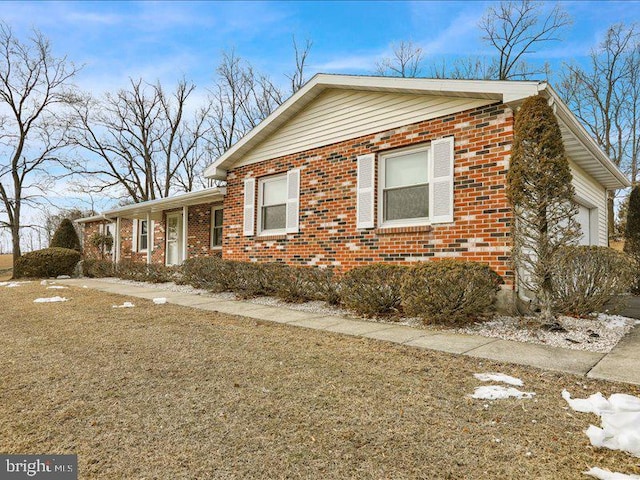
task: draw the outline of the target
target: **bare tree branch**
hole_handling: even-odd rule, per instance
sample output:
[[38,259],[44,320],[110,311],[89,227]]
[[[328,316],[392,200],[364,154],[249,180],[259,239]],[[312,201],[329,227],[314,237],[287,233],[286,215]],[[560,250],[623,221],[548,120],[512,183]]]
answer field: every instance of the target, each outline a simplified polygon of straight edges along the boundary
[[495,68],[494,78],[501,80],[518,79],[525,79],[532,76],[545,73],[545,69],[534,67],[526,63],[525,56],[535,53],[538,47],[549,42],[561,40],[559,34],[563,28],[571,24],[571,18],[557,3],[548,14],[544,15],[542,11],[544,3],[533,2],[529,0],[501,2],[497,7],[490,6],[478,26],[484,31],[483,39],[494,48],[498,55]]
[[291,87],[291,94],[295,93],[303,86],[306,81],[305,74],[306,62],[312,46],[312,41],[307,38],[303,47],[299,47],[294,36],[292,40],[294,50],[296,66],[294,72],[286,77],[289,78]]
[[[560,94],[609,158],[624,171],[630,175],[633,183],[637,182],[639,145],[638,132],[640,125],[640,35],[635,25],[629,27],[622,24],[616,24],[608,28],[604,39],[597,48],[591,50],[589,67],[583,67],[575,64],[567,65],[559,87]],[[614,236],[614,193],[610,192],[608,203],[609,235]]]
[[49,42],[39,31],[34,31],[32,36],[26,43],[15,37],[9,26],[0,22],[0,200],[3,206],[2,213],[7,218],[2,220],[2,225],[10,229],[11,233],[14,262],[21,255],[20,240],[22,208],[25,204],[37,202],[32,192],[36,184],[44,193],[49,164],[60,159],[56,156],[60,149],[68,145],[65,133],[70,124],[63,116],[63,109],[74,102],[71,80],[79,70],[64,57],[60,58],[53,57]]
[[[72,136],[73,144],[93,159],[88,161],[84,158],[77,160],[70,168],[76,175],[93,175],[92,192],[105,192],[117,187],[136,203],[168,196],[177,190],[194,188],[193,182],[182,183],[179,178],[185,167],[193,166],[192,154],[205,142],[210,129],[204,127],[204,118],[209,110],[207,106],[192,120],[186,118],[187,104],[196,87],[183,79],[178,82],[172,94],[167,94],[160,83],[152,85],[132,78],[128,89],[123,89],[114,94],[107,93],[101,100],[85,96],[75,109],[76,124]],[[199,160],[206,161],[205,157],[200,154]]]
[[384,58],[376,64],[375,73],[383,76],[416,77],[420,76],[422,69],[422,63],[424,56],[422,48],[411,41],[402,41],[392,45],[392,56]]

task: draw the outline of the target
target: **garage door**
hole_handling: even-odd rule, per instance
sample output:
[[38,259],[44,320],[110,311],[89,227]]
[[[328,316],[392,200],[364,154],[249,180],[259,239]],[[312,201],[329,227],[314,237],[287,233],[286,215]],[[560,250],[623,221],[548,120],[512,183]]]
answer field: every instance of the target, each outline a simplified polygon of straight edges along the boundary
[[582,235],[579,240],[579,245],[591,245],[591,230],[590,209],[582,205],[578,205],[579,209],[576,219],[580,226]]

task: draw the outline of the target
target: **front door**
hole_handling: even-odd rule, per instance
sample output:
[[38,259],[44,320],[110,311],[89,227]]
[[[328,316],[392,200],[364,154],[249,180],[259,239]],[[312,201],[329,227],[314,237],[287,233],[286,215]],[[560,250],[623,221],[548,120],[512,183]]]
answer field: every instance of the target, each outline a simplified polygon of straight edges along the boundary
[[167,226],[166,231],[166,265],[177,265],[181,264],[183,260],[182,255],[183,255],[182,214],[178,213],[179,214],[171,214],[166,217]]

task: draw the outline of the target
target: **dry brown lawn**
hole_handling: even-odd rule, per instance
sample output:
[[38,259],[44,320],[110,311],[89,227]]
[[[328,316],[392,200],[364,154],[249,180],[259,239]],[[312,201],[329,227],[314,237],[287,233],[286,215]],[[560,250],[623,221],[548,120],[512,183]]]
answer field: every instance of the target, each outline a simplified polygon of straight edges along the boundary
[[[639,474],[638,460],[620,452],[592,449],[583,431],[598,417],[569,411],[559,392],[565,387],[578,397],[597,392],[640,394],[640,388],[445,354],[258,321],[101,293],[87,289],[47,290],[36,282],[16,288],[0,288],[0,453],[78,453],[81,479],[356,478],[389,479],[576,479],[591,466]],[[536,391],[536,400],[479,401],[467,397],[479,384],[472,373],[498,371],[523,378],[526,391]],[[72,298],[67,303],[33,304],[35,297],[58,295]],[[112,309],[126,299],[136,303],[136,308]]]
[[4,281],[10,279],[12,275],[12,254],[0,254],[0,281]]

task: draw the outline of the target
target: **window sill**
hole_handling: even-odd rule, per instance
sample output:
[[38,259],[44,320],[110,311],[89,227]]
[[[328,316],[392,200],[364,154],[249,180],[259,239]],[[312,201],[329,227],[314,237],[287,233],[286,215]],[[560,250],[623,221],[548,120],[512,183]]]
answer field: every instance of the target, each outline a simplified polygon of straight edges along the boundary
[[395,226],[380,227],[374,230],[374,233],[381,235],[394,234],[415,233],[424,232],[428,232],[432,231],[432,225],[415,225],[413,226]]
[[278,233],[276,234],[261,234],[256,236],[255,239],[257,241],[264,241],[273,240],[286,239],[288,234],[284,233]]

